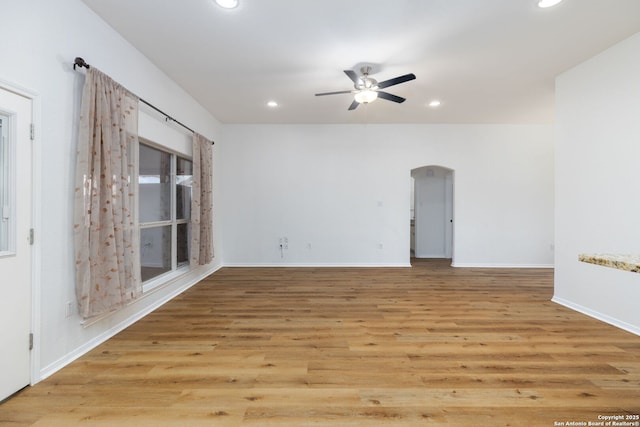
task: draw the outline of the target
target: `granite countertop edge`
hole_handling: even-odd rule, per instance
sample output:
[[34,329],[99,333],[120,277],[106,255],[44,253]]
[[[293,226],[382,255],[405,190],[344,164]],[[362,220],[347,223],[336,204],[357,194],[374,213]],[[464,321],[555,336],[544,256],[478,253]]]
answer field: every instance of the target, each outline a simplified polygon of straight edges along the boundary
[[640,273],[640,254],[635,255],[631,254],[598,253],[587,254],[585,253],[578,256],[579,261],[603,266],[636,273]]

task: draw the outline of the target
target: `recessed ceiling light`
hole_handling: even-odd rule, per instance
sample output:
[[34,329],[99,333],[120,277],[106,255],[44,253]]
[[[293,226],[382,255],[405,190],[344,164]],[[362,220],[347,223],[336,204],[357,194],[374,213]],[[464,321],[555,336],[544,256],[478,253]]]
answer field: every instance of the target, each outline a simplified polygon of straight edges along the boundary
[[433,108],[437,107],[441,105],[441,102],[438,100],[434,100],[428,103],[429,107],[433,107]]
[[232,9],[238,6],[239,2],[239,0],[215,0],[217,4],[221,7],[228,9]]
[[538,2],[538,6],[541,8],[546,8],[554,6],[561,2],[563,0],[539,0]]
[[275,101],[268,101],[267,104],[268,107],[274,108],[278,106],[278,103]]

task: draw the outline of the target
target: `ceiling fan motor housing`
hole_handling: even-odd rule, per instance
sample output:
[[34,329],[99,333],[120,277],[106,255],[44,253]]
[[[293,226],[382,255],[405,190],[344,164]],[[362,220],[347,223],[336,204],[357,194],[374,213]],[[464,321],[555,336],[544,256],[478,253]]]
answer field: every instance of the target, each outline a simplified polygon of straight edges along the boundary
[[377,89],[377,84],[378,84],[377,80],[374,79],[366,76],[363,76],[354,87],[358,90],[373,90]]
[[368,76],[371,70],[371,66],[366,66],[361,68],[362,75],[354,85],[355,89],[360,90],[366,90],[368,89],[373,90],[377,89],[378,84],[377,80]]

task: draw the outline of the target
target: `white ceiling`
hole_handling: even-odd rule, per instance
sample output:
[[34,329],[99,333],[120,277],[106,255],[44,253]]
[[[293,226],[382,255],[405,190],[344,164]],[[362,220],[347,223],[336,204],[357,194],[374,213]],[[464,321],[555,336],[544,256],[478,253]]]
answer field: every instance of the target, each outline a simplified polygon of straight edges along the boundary
[[[640,0],[568,0],[550,9],[539,9],[535,0],[241,0],[240,6],[232,10],[221,9],[211,0],[82,0],[223,123],[549,123],[553,121],[554,77],[640,30]],[[363,64],[372,64],[375,78],[379,81],[414,72],[416,80],[388,88],[388,92],[408,98],[402,105],[382,100],[347,111],[352,99],[350,94],[316,97],[314,93],[353,89],[352,83],[341,70],[358,68]],[[441,100],[442,106],[436,109],[425,106],[433,98]],[[265,107],[270,99],[280,104],[276,109]]]

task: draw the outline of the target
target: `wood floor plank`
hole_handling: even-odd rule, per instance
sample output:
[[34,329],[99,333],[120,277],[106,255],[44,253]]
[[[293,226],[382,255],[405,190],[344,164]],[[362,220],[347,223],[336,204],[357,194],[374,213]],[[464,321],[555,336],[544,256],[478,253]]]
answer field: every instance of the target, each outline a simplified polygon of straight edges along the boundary
[[0,426],[251,426],[555,426],[570,422],[597,422],[599,415],[640,415],[640,337],[551,303],[553,271],[549,269],[502,269],[450,268],[446,260],[414,260],[413,268],[224,268],[39,384],[0,404]]

